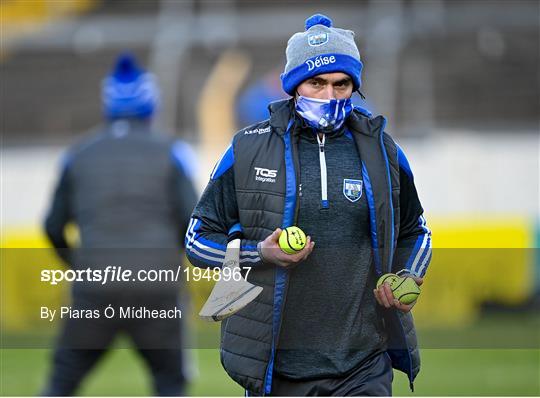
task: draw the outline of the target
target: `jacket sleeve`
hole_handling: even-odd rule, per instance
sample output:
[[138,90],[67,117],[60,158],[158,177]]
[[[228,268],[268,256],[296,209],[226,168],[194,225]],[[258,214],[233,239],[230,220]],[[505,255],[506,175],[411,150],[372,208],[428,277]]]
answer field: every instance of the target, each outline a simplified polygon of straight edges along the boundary
[[69,167],[68,156],[64,158],[60,177],[55,189],[50,207],[45,220],[44,227],[46,235],[60,257],[69,264],[69,250],[70,248],[65,235],[65,225],[72,220],[72,214],[70,202],[70,190]]
[[179,236],[181,244],[185,244],[185,237],[191,215],[196,204],[198,195],[194,186],[193,180],[196,174],[195,168],[197,160],[191,147],[186,143],[182,141],[178,141],[172,146],[171,156],[173,165],[172,186],[172,190],[171,194],[175,213],[176,221],[178,226]]
[[[234,181],[234,151],[231,143],[213,170],[208,184],[194,210],[190,221],[185,239],[186,253],[190,262],[197,267],[221,267],[224,259],[228,241],[230,234],[238,229],[239,225],[238,209]],[[262,263],[257,250],[257,241],[242,239],[240,250],[240,265],[246,267],[253,267]]]
[[400,227],[393,264],[393,272],[398,272],[402,270],[417,276],[423,277],[426,272],[432,256],[431,243],[431,232],[427,225],[414,182],[414,177],[407,159],[402,149],[396,143],[398,156],[400,185]]

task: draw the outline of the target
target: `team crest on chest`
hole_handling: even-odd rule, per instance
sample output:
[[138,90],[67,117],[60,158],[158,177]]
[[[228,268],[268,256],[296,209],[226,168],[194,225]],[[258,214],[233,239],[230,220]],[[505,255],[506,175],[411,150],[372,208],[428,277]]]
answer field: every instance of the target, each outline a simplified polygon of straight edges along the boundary
[[358,201],[362,197],[363,180],[347,179],[343,179],[343,194],[349,201],[354,202]]

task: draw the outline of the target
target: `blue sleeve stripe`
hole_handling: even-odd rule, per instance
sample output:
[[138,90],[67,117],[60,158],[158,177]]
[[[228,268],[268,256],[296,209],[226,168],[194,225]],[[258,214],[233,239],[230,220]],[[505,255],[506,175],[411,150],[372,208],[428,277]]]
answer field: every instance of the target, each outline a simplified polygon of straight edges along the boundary
[[195,255],[203,259],[214,262],[215,263],[220,266],[222,265],[223,261],[223,257],[220,257],[206,251],[193,246],[189,246],[191,247],[185,249],[190,253],[190,254]]
[[194,247],[194,246],[203,251],[215,256],[215,257],[223,259],[225,254],[225,252],[221,250],[216,249],[201,243],[202,238],[197,238],[197,236],[196,236],[190,247]]
[[242,256],[247,257],[258,257],[258,252],[256,251],[247,251],[241,250],[240,254],[241,258]]
[[195,229],[196,235],[196,236],[195,240],[202,243],[204,245],[217,250],[223,253],[226,251],[226,246],[213,241],[212,241],[200,236],[198,229]]
[[406,158],[405,154],[400,146],[396,143],[397,150],[398,154],[398,163],[399,165],[412,180],[413,178],[413,174],[409,163],[407,158]]
[[[201,220],[192,217],[188,226],[188,231],[186,235],[185,246],[190,255],[205,263],[215,266],[221,267],[225,258],[226,246],[202,237],[199,232],[201,224]],[[240,263],[255,263],[261,261],[255,246],[245,246],[241,248],[240,255]],[[246,250],[248,249],[255,249],[253,250]]]
[[200,220],[193,218],[191,218],[186,235],[186,245],[185,243],[186,248],[191,247],[195,238],[196,233],[195,228],[199,226],[200,222]]
[[185,245],[186,249],[191,240],[192,235],[194,234],[192,230],[193,226],[197,220],[196,219],[192,217],[189,222],[185,238]]
[[422,238],[422,242],[419,249],[416,253],[412,253],[411,256],[415,258],[414,259],[411,264],[409,269],[412,273],[416,274],[416,269],[418,265],[423,257],[427,248],[427,246],[429,243],[429,238],[427,234],[425,234],[420,238]]
[[188,249],[189,253],[193,256],[206,264],[212,265],[214,266],[221,267],[223,263],[223,261],[218,260],[213,257],[212,257],[200,252],[194,248],[190,248],[191,249]]
[[424,217],[422,216],[420,216],[420,225],[424,231],[426,233],[431,235],[431,230],[427,227],[427,223]]
[[230,144],[214,168],[210,178],[214,180],[218,178],[234,165],[234,152],[232,144]]
[[[261,261],[259,254],[255,247],[251,246],[243,246],[241,247],[240,256],[240,263],[256,263]],[[256,250],[245,250],[249,248],[252,248]]]
[[214,256],[200,252],[200,251],[193,247],[193,243],[195,238],[195,232],[194,230],[197,225],[200,224],[200,220],[192,218],[189,223],[188,230],[186,237],[186,250],[188,254],[192,256],[196,259],[203,262],[205,264],[216,266],[221,266],[223,261],[223,260]]
[[[422,216],[420,216],[418,222],[425,234],[419,237],[415,246],[407,263],[406,268],[416,275],[421,275],[422,273],[429,263],[429,259],[431,258],[431,232],[427,226],[425,218]],[[421,241],[420,246],[419,243],[420,239]]]
[[426,271],[428,265],[431,261],[432,255],[432,250],[429,250],[429,257],[428,255],[422,264],[418,272],[419,277],[423,277]]
[[190,252],[193,255],[200,258],[203,261],[210,261],[216,265],[221,266],[223,262],[225,252],[211,247],[207,246],[200,242],[200,240],[206,240],[198,236],[197,230],[201,223],[200,220],[192,218],[189,224],[188,231],[186,237],[186,250]]
[[[417,256],[420,250],[424,248],[422,246],[424,243],[426,235],[431,236],[431,232],[427,226],[425,218],[421,215],[418,220],[419,225],[422,229],[424,231],[424,235],[419,236],[412,251],[408,261],[407,262],[405,268],[409,270],[413,269],[412,265],[413,261]],[[419,255],[422,257],[423,253]],[[419,262],[422,259],[420,258]]]
[[424,235],[418,237],[415,243],[415,245],[407,262],[405,266],[406,269],[411,270],[413,261],[420,250],[424,239]]
[[241,246],[241,249],[247,251],[257,251],[257,246],[247,245],[243,246]]
[[[201,245],[195,240],[192,246],[188,247],[190,254],[194,256],[207,263],[211,263],[213,265],[221,267],[224,259],[224,255],[216,257],[215,254],[206,247]],[[258,254],[254,253],[255,254],[244,255],[240,254],[240,263],[256,263],[260,261]]]
[[430,240],[429,236],[426,233],[423,237],[422,243],[420,248],[418,252],[417,252],[413,262],[412,262],[410,270],[414,273],[416,273],[419,265],[424,258],[426,254],[429,250]]
[[220,244],[209,240],[203,237],[201,237],[199,232],[200,230],[201,220],[192,218],[188,226],[188,230],[186,236],[186,247],[191,247],[195,242],[200,247],[211,252],[223,254],[226,250],[226,246]]
[[241,264],[248,263],[256,263],[260,261],[260,258],[240,258],[240,262]]
[[428,259],[431,253],[431,237],[428,236],[428,241],[427,239],[426,247],[423,252],[422,256],[419,261],[416,265],[412,272],[416,274],[416,275],[420,275],[421,271],[421,269],[425,267],[427,259]]

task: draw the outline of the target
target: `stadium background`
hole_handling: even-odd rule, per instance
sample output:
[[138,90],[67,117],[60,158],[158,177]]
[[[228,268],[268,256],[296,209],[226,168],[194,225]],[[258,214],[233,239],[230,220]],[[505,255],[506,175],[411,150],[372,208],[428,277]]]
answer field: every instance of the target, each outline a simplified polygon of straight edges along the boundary
[[[432,0],[352,1],[322,1],[188,0],[182,1],[2,0],[1,9],[1,221],[2,229],[0,395],[36,395],[44,382],[51,350],[13,347],[5,339],[42,328],[35,314],[40,305],[62,303],[67,299],[65,288],[48,289],[32,278],[27,255],[15,248],[47,248],[40,227],[63,150],[100,121],[99,83],[120,51],[131,50],[159,77],[164,102],[156,125],[194,145],[200,160],[197,184],[202,191],[213,165],[236,130],[261,112],[262,103],[281,97],[278,76],[283,67],[285,42],[292,33],[302,30],[304,19],[315,12],[326,13],[336,25],[354,30],[365,66],[363,91],[367,98],[366,108],[389,117],[388,129],[407,152],[434,237],[434,257],[419,304],[414,308],[423,350],[423,370],[416,384],[417,395],[540,395],[539,307],[540,298],[539,155],[540,13],[538,1],[454,1]],[[120,342],[84,386],[83,395],[146,395],[150,389],[140,360]],[[190,349],[193,367],[192,395],[238,395],[243,393],[222,371],[216,348]],[[201,283],[191,287],[195,309],[199,308],[212,286]],[[194,336],[214,336],[218,330],[193,320],[192,328]],[[396,394],[409,395],[404,376],[396,375]]]

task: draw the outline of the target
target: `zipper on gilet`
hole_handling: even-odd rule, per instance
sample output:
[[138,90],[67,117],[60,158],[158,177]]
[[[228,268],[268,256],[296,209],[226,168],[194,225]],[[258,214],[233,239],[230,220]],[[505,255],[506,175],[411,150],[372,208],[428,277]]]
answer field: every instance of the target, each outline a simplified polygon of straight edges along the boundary
[[321,179],[321,209],[328,209],[329,207],[328,201],[327,186],[327,171],[325,155],[324,147],[325,143],[325,134],[322,134],[322,140],[319,134],[316,134],[317,139],[319,148],[320,173]]

